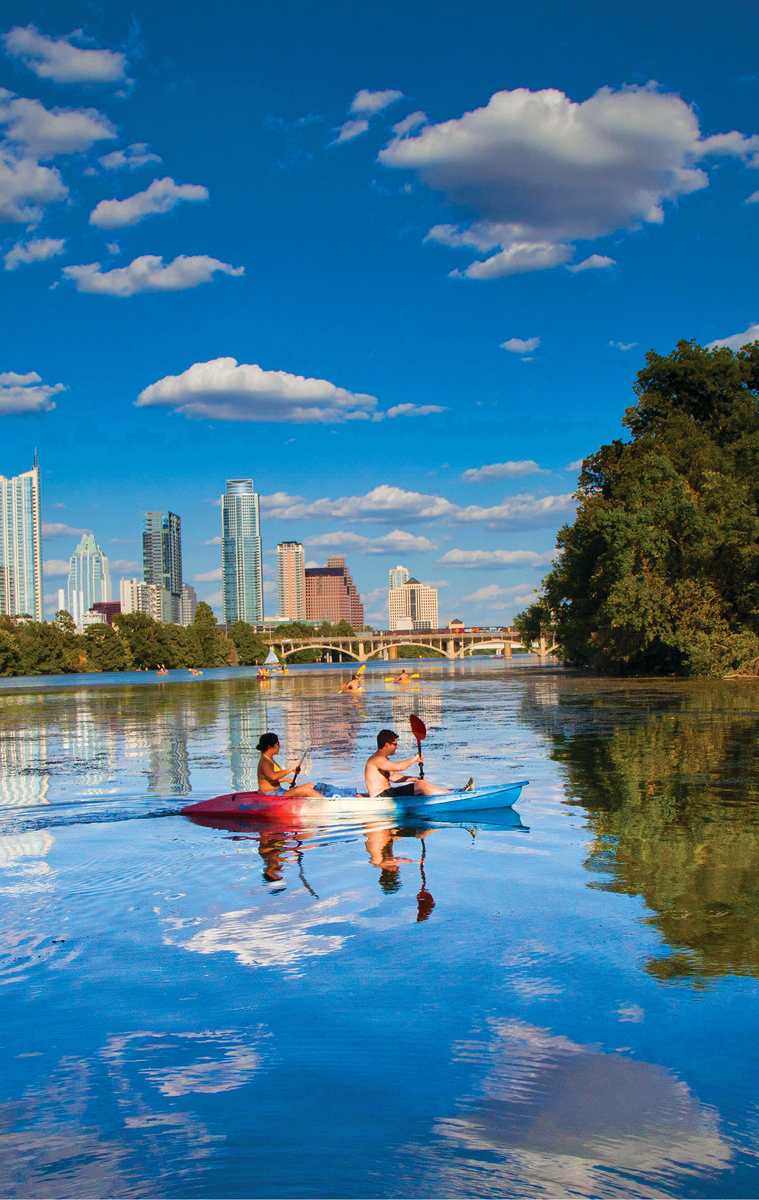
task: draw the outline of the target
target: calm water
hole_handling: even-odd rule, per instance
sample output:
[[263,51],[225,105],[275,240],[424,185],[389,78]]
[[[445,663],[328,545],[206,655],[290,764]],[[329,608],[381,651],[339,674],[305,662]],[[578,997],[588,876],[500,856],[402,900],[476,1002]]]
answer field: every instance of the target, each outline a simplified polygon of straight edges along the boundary
[[[759,683],[602,682],[518,660],[422,665],[418,689],[400,695],[371,670],[366,696],[337,697],[340,672],[299,668],[263,689],[244,672],[172,673],[164,684],[144,676],[0,682],[0,980],[3,984],[0,1104],[0,1195],[18,1197],[260,1197],[631,1196],[756,1197],[759,1193],[759,993]],[[253,786],[259,733],[279,730],[286,760],[314,743],[309,779],[356,780],[380,726],[396,727],[410,752],[409,711],[428,722],[427,775],[456,782],[530,778],[517,810],[499,825],[474,823],[390,829],[360,823],[278,830],[250,824],[206,828],[176,814],[183,801]]]

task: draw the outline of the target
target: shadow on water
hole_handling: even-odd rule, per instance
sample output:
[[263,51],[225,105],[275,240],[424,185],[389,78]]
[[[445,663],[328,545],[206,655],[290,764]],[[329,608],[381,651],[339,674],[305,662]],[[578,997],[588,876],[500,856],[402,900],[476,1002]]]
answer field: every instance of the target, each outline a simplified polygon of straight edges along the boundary
[[564,768],[569,803],[584,808],[594,839],[584,866],[604,879],[589,883],[589,887],[641,896],[652,912],[645,920],[658,930],[671,952],[649,960],[646,971],[663,982],[702,985],[727,975],[759,976],[759,691],[755,683],[738,681],[688,684],[652,681],[606,684],[597,680],[568,679],[559,687],[528,687],[524,701],[524,716],[551,740],[551,757]]

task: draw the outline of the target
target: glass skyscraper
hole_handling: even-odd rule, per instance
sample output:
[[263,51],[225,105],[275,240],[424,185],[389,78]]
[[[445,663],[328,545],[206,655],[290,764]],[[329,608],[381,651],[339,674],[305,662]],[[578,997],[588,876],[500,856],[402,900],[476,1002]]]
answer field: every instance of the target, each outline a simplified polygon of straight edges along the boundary
[[143,513],[143,567],[144,581],[168,592],[170,596],[171,622],[181,624],[182,610],[182,586],[181,521],[179,516],[167,511],[149,511]]
[[226,494],[221,497],[222,517],[222,576],[224,621],[230,625],[241,620],[253,625],[263,624],[262,553],[260,531],[259,495],[254,492],[252,479],[228,480]]
[[43,619],[39,470],[36,453],[31,471],[10,478],[0,475],[0,614],[11,616],[27,615],[40,623]]
[[84,534],[70,559],[70,566],[67,593],[67,609],[79,628],[85,615],[97,603],[109,602],[112,598],[108,559],[97,544],[92,534]]

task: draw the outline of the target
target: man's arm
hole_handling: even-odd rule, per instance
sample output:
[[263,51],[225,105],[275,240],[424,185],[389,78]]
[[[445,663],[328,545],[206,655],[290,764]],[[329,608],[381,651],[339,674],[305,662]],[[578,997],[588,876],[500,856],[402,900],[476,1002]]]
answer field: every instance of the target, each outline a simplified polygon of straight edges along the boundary
[[391,760],[386,757],[374,757],[373,762],[380,771],[386,771],[393,775],[397,775],[422,760],[421,756],[418,754],[407,760],[396,762]]

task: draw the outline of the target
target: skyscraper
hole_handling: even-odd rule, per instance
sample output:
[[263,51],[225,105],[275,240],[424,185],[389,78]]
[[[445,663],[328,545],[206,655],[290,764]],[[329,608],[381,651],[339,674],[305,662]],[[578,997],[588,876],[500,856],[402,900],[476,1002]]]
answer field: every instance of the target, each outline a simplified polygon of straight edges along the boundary
[[158,511],[143,512],[143,549],[144,581],[168,592],[171,597],[170,612],[170,622],[181,623],[182,569],[181,538],[181,522],[179,516],[170,512]]
[[304,550],[302,544],[295,542],[283,542],[277,545],[279,615],[282,620],[299,621],[305,619],[305,598],[306,586],[305,581]]
[[11,616],[28,615],[38,622],[43,620],[42,568],[41,553],[39,464],[35,453],[33,469],[10,479],[0,475],[0,614]]
[[401,587],[389,590],[389,626],[391,631],[401,628],[417,630],[438,630],[438,598],[437,589],[427,586],[412,577],[406,580]]
[[389,588],[392,590],[399,588],[409,580],[409,573],[408,569],[400,565],[389,570]]
[[224,621],[229,625],[242,620],[253,625],[262,624],[264,616],[263,599],[259,496],[254,492],[252,479],[227,480],[226,494],[221,497],[222,517],[222,580]]
[[329,556],[325,568],[309,568],[305,569],[306,591],[306,619],[325,621],[335,624],[342,620],[346,620],[354,630],[363,629],[364,615],[363,605],[347,568],[344,556]]
[[181,613],[181,624],[188,627],[193,621],[197,605],[197,594],[195,588],[184,582],[182,590]]
[[70,560],[66,607],[81,631],[82,619],[95,603],[111,601],[111,583],[108,559],[96,543],[93,535],[88,533],[83,535]]

